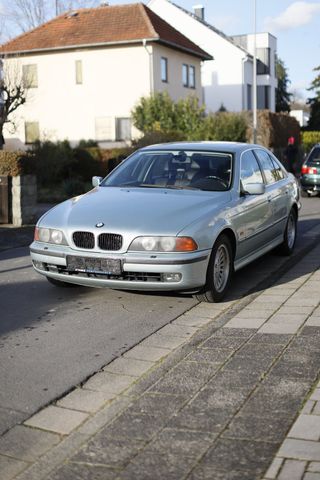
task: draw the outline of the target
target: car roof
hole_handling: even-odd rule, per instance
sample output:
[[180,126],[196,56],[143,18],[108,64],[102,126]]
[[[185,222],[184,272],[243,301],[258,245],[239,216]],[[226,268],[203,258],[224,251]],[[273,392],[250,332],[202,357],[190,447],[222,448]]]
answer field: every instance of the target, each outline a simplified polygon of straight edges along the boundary
[[187,150],[210,151],[214,151],[236,153],[240,153],[250,148],[265,148],[260,145],[251,144],[247,143],[220,141],[222,142],[212,141],[203,141],[201,142],[175,142],[150,145],[141,149],[140,151],[157,150]]

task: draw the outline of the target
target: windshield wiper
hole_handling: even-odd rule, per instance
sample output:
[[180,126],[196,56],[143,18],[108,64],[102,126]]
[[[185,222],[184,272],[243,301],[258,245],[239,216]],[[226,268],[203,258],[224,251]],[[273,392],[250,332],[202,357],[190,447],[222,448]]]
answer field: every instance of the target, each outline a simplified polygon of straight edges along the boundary
[[172,185],[168,185],[161,188],[171,189],[184,190],[200,190],[202,190],[201,189],[197,187],[187,186]]

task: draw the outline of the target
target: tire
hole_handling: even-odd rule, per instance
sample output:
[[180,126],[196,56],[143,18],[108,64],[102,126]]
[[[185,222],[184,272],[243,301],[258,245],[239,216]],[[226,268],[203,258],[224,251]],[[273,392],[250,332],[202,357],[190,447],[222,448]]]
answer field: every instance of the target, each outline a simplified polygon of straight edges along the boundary
[[311,195],[308,191],[304,190],[301,190],[301,197],[306,198],[310,197]]
[[79,287],[82,285],[79,285],[67,282],[60,281],[50,277],[46,277],[49,283],[57,287],[62,288],[70,288]]
[[233,272],[233,251],[231,243],[227,235],[221,234],[216,241],[213,247],[208,266],[205,287],[196,294],[194,296],[198,301],[212,303],[221,301],[227,292],[230,284]]
[[278,251],[281,255],[289,256],[293,253],[295,245],[297,234],[297,215],[294,209],[291,210],[288,217],[286,226],[284,234],[284,239],[283,243],[279,246]]

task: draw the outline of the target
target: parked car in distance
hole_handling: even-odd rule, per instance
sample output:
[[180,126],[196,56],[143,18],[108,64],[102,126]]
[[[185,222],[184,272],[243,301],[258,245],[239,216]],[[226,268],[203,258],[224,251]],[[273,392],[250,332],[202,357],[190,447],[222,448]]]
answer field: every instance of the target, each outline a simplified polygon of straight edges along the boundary
[[311,150],[303,163],[301,170],[300,182],[302,194],[307,196],[311,196],[315,194],[320,194],[320,144],[316,144]]
[[41,217],[36,226],[34,240],[30,247],[33,267],[53,284],[59,286],[74,284],[96,287],[108,287],[116,289],[192,292],[199,301],[216,302],[221,301],[228,289],[233,271],[240,269],[267,252],[277,247],[285,255],[291,255],[296,241],[298,212],[300,207],[298,183],[293,175],[289,174],[271,152],[258,145],[227,142],[188,142],[153,145],[138,150],[125,160],[105,178],[93,177],[94,190],[59,204]]

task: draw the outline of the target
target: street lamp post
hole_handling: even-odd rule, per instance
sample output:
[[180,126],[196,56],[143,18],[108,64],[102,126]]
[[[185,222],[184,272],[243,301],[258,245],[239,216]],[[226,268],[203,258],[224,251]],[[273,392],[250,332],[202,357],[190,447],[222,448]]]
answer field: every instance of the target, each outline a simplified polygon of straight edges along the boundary
[[253,0],[254,4],[254,9],[253,7],[254,13],[254,49],[253,70],[253,142],[256,143],[257,141],[257,68],[256,47],[256,0]]

